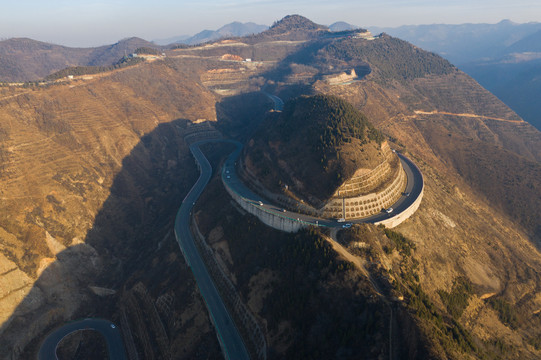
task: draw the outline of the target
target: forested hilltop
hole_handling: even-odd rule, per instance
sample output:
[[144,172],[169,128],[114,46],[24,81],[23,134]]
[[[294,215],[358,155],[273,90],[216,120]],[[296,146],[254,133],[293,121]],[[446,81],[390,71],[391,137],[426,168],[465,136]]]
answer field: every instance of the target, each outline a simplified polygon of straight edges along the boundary
[[[316,198],[322,201],[327,200],[345,180],[351,177],[358,168],[375,166],[380,158],[368,156],[376,153],[384,138],[381,132],[375,129],[365,115],[361,113],[350,104],[339,97],[323,95],[297,97],[287,102],[282,113],[269,118],[250,142],[246,151],[250,162],[262,181],[272,189],[279,190],[284,184],[288,184],[306,198]],[[293,185],[299,181],[304,185],[300,186]],[[288,164],[281,167],[272,164]]]

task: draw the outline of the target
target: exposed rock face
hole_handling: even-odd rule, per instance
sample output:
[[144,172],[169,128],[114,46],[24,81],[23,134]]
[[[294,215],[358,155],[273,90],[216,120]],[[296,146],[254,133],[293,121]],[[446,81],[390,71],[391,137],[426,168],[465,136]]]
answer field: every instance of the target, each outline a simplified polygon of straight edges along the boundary
[[221,57],[222,60],[239,61],[243,61],[245,60],[241,57],[237,55],[230,54],[226,54]]

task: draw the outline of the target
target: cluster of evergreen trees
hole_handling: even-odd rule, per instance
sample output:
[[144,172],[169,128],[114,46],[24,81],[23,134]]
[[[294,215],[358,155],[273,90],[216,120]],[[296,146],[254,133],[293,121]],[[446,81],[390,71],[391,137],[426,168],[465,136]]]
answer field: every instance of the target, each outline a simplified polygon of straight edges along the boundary
[[446,60],[435,54],[421,50],[402,40],[384,35],[380,38],[372,41],[366,41],[355,39],[345,39],[342,41],[331,42],[319,55],[330,58],[336,58],[350,62],[360,61],[368,63],[373,69],[377,69],[380,76],[385,80],[410,80],[423,77],[429,75],[442,75],[454,72],[456,68]]
[[324,95],[298,97],[286,103],[283,113],[283,118],[278,127],[280,133],[286,140],[290,138],[294,132],[300,132],[309,141],[312,148],[318,153],[323,153],[334,151],[342,145],[349,142],[354,138],[364,141],[368,139],[380,143],[384,139],[383,135],[372,126],[365,115],[361,113],[350,104],[342,99],[334,96]]
[[161,55],[162,52],[158,49],[146,47],[140,47],[135,50],[135,54],[139,54],[154,55]]

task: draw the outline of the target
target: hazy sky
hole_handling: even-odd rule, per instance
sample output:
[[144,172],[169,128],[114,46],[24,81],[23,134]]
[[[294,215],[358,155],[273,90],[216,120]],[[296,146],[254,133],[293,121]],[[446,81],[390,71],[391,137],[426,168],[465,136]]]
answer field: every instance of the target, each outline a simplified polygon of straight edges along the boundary
[[362,27],[377,26],[397,26],[406,24],[461,23],[496,23],[505,18],[517,22],[541,21],[541,1],[537,0],[338,0],[249,0],[85,0],[0,0],[0,38],[25,37],[70,46],[93,46],[113,43],[123,38],[136,36],[151,40],[187,34],[192,35],[204,29],[216,29],[232,21],[251,22],[268,25],[288,14],[300,14],[318,23],[328,25],[336,21],[345,21]]

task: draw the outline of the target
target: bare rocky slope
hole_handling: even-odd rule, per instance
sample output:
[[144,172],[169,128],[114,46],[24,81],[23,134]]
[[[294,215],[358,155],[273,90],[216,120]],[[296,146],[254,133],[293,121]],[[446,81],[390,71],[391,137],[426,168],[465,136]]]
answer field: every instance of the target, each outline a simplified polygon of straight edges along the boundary
[[[336,236],[348,253],[327,242],[328,233],[308,232],[291,236],[269,231],[234,208],[217,181],[196,209],[202,230],[256,318],[265,326],[270,358],[328,357],[357,358],[361,352],[375,358],[391,354],[393,358],[512,359],[540,358],[541,260],[539,239],[541,134],[466,75],[438,57],[387,35],[373,40],[319,37],[325,28],[298,28],[303,19],[293,18],[294,42],[288,41],[283,21],[275,39],[272,33],[197,48],[173,50],[167,59],[44,87],[0,88],[0,197],[0,306],[1,312],[0,347],[4,358],[31,358],[48,330],[68,320],[90,316],[108,317],[133,334],[127,346],[142,358],[220,358],[219,347],[206,312],[171,232],[175,211],[198,174],[183,137],[198,118],[217,122],[222,132],[246,139],[260,121],[246,112],[247,99],[266,108],[270,105],[254,92],[262,87],[286,98],[298,94],[321,93],[342,97],[364,113],[379,130],[419,165],[425,178],[425,194],[418,212],[392,232],[366,225]],[[356,82],[331,86],[323,76],[358,67],[368,69]],[[226,53],[258,60],[251,63],[221,60]],[[307,339],[326,339],[325,328],[338,329],[329,343]],[[399,325],[400,333],[386,331],[393,321]],[[322,310],[329,304],[336,305],[328,318]],[[219,148],[212,162],[218,166],[223,152]],[[348,325],[347,330],[336,325],[337,318]],[[302,289],[300,301],[291,289]]]

